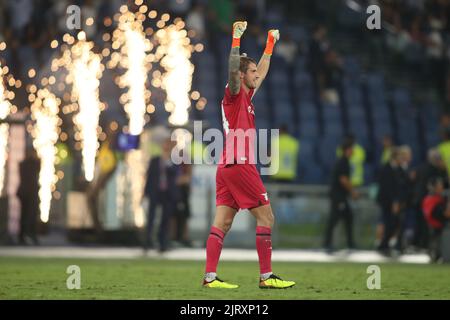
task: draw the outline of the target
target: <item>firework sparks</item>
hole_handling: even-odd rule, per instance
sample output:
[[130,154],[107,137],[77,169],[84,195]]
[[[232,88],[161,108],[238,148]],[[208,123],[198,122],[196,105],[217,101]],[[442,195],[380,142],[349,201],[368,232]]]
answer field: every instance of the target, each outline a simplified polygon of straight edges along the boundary
[[[117,16],[118,22],[118,28],[112,33],[112,49],[117,50],[111,54],[111,59],[108,64],[108,68],[113,68],[119,65],[127,71],[116,80],[120,88],[128,88],[127,92],[121,96],[120,101],[123,105],[129,119],[128,132],[133,135],[141,135],[146,121],[145,117],[147,109],[147,103],[149,102],[151,95],[150,91],[146,88],[147,76],[152,67],[153,55],[149,54],[153,47],[152,43],[146,37],[142,23],[145,19],[146,6],[141,6],[139,12],[135,13],[129,11],[127,5],[120,8],[121,15]],[[134,222],[136,226],[143,226],[144,222],[144,213],[141,204],[142,193],[144,186],[145,167],[142,160],[142,150],[133,150],[128,152],[125,159],[126,163],[126,179],[130,186],[129,200],[133,212]],[[123,204],[123,198],[119,200]]]
[[33,144],[41,160],[41,168],[39,174],[39,180],[40,218],[42,222],[46,223],[49,219],[50,208],[52,196],[58,178],[55,172],[55,162],[57,150],[55,146],[58,139],[58,127],[59,119],[58,115],[60,102],[58,98],[47,89],[39,89],[31,107],[32,119],[36,121],[32,133],[34,139]]
[[166,111],[171,112],[169,122],[174,125],[185,125],[189,119],[188,110],[191,104],[189,94],[191,89],[194,67],[190,61],[190,59],[193,48],[190,44],[190,40],[184,27],[184,23],[180,21],[156,32],[156,37],[158,38],[160,45],[164,47],[165,56],[161,61],[161,65],[165,68],[166,72],[162,77],[162,88],[166,90],[167,96],[165,104]]
[[131,187],[130,199],[133,210],[134,216],[134,222],[136,226],[140,227],[144,226],[144,211],[141,205],[142,195],[142,191],[144,187],[145,183],[144,179],[145,173],[145,167],[143,164],[143,154],[141,150],[131,150],[127,155],[126,160],[128,168],[128,179],[130,183]]
[[2,194],[3,190],[5,174],[5,167],[7,155],[7,144],[9,132],[9,128],[8,124],[0,124],[0,195]]
[[[5,174],[5,167],[7,156],[7,145],[9,130],[9,125],[5,123],[0,124],[0,195],[2,194],[3,190]],[[11,95],[6,89],[3,84],[3,78],[5,74],[6,76],[7,67],[2,67],[1,62],[0,63],[0,120],[5,119],[10,113],[12,108],[12,104],[10,102]]]
[[74,39],[68,35],[64,40],[68,45],[73,44],[69,49],[65,50],[61,59],[55,63],[58,66],[65,66],[69,73],[66,79],[67,83],[72,84],[72,92],[71,101],[78,104],[78,114],[74,117],[74,121],[78,129],[81,142],[84,174],[87,181],[92,181],[94,177],[95,163],[95,159],[98,148],[99,115],[104,106],[99,100],[99,79],[101,78],[104,67],[101,63],[101,55],[93,53],[92,49],[94,45],[92,42],[87,42],[85,33],[82,31],[78,33],[78,41],[74,44]]
[[145,19],[145,15],[141,12],[134,13],[128,10],[128,6],[121,6],[121,14],[118,20],[118,27],[113,33],[113,41],[112,45],[113,49],[120,49],[120,54],[117,52],[111,56],[111,60],[109,64],[111,68],[118,64],[127,70],[125,74],[120,77],[118,83],[121,88],[128,88],[127,92],[123,94],[120,100],[124,107],[129,119],[129,132],[133,135],[139,135],[143,130],[145,123],[146,103],[149,99],[151,95],[150,91],[146,89],[147,74],[151,68],[152,55],[147,54],[152,50],[153,46],[151,42],[146,37],[142,23]]

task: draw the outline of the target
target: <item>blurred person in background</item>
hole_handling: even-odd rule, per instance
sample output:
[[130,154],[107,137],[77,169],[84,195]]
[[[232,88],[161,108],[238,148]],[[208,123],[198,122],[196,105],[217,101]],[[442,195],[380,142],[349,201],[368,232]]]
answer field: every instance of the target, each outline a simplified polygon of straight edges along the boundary
[[273,171],[271,176],[271,180],[282,183],[293,183],[297,176],[297,163],[300,147],[299,141],[289,133],[287,125],[284,124],[280,127],[278,139],[274,138],[273,137],[271,146],[273,154],[271,156],[271,167],[273,167]]
[[[382,141],[382,150],[380,160],[380,166],[377,170],[377,175],[379,175],[381,171],[386,165],[390,163],[392,156],[393,151],[395,147],[392,137],[389,135],[384,135]],[[380,215],[376,226],[375,237],[375,247],[378,247],[382,240],[384,232],[384,222],[383,215]]]
[[341,81],[343,74],[343,61],[341,57],[336,50],[332,49],[325,52],[324,67],[322,77],[319,82],[320,95],[323,101],[331,104],[335,106],[338,105],[340,100],[338,91]]
[[378,175],[378,187],[377,202],[381,210],[381,218],[383,226],[383,230],[381,240],[377,247],[378,250],[385,254],[389,254],[389,242],[395,231],[396,225],[395,221],[400,211],[399,190],[399,180],[398,176],[399,158],[400,158],[398,148],[393,148],[391,158],[387,164],[383,166]]
[[188,220],[190,216],[190,200],[189,202],[190,195],[192,175],[192,164],[182,163],[179,167],[179,174],[176,183],[179,190],[179,195],[177,200],[175,213],[174,218],[175,226],[174,239],[179,243],[184,246],[191,247],[191,242],[189,238],[188,225]]
[[312,37],[309,43],[309,56],[310,60],[308,64],[311,74],[314,78],[317,85],[323,75],[325,62],[325,54],[329,49],[330,45],[327,37],[328,29],[323,25],[318,24],[314,29],[312,33]]
[[31,244],[38,245],[39,243],[37,235],[37,228],[39,221],[39,214],[40,210],[39,207],[39,175],[41,163],[35,150],[30,146],[26,151],[25,159],[19,164],[20,182],[17,192],[17,197],[19,198],[21,206],[20,226],[19,235],[19,243],[22,245],[26,245]]
[[444,162],[447,169],[447,173],[450,174],[450,128],[448,127],[444,127],[445,123],[445,121],[441,119],[441,124],[443,129],[441,134],[442,134],[443,139],[439,144],[437,147],[441,156],[441,157]]
[[297,58],[298,47],[297,43],[293,40],[291,35],[287,34],[282,43],[281,42],[277,51],[277,55],[282,57],[289,65],[293,65],[295,61],[296,56]]
[[195,36],[192,37],[197,41],[200,41],[204,39],[206,34],[205,7],[200,3],[196,3],[193,7],[188,13],[186,19],[186,25],[187,29],[195,31]]
[[431,236],[429,250],[430,257],[432,262],[439,262],[441,258],[441,249],[442,233],[444,228],[450,219],[450,205],[448,197],[444,197],[444,181],[439,177],[434,177],[428,182],[429,194],[424,199],[422,203],[423,214],[431,231]]
[[[366,154],[364,149],[361,145],[356,142],[354,135],[350,133],[344,139],[344,143],[348,142],[352,147],[353,151],[350,160],[349,158],[351,171],[350,176],[351,182],[354,187],[361,187],[364,183],[364,165],[366,158]],[[337,147],[336,154],[338,158],[342,156],[342,147]]]
[[378,200],[382,208],[383,216],[384,230],[383,237],[378,249],[381,253],[391,255],[391,248],[400,253],[403,251],[404,243],[403,237],[406,226],[406,218],[412,205],[413,195],[413,191],[414,173],[410,171],[409,167],[412,159],[412,153],[409,146],[404,145],[396,148],[392,156],[390,163],[383,168],[380,174],[379,181],[379,191]]
[[179,17],[185,20],[187,14],[190,10],[192,6],[192,0],[182,0],[184,1],[176,0],[165,0],[168,12],[171,16],[175,17]]
[[428,151],[427,162],[417,168],[416,181],[414,193],[414,200],[415,214],[413,246],[417,249],[428,249],[429,245],[429,237],[428,226],[422,211],[422,202],[429,192],[428,187],[428,183],[433,179],[440,178],[444,184],[444,188],[448,188],[448,176],[445,164],[437,148],[433,148]]
[[115,153],[112,149],[115,136],[112,130],[107,130],[107,138],[101,145],[99,149],[95,165],[94,179],[88,184],[86,192],[89,209],[92,219],[95,231],[99,235],[103,232],[103,228],[99,211],[99,204],[98,202],[100,193],[106,186],[109,180],[114,174],[117,164],[117,159]]
[[386,165],[390,160],[392,155],[392,151],[394,147],[394,143],[392,137],[389,135],[385,135],[382,140],[382,152],[380,162],[381,165]]
[[394,234],[396,239],[395,248],[399,253],[402,253],[404,248],[405,242],[404,236],[406,230],[410,224],[410,221],[413,216],[412,210],[413,206],[413,200],[415,177],[415,171],[410,168],[412,160],[412,151],[410,147],[406,145],[399,146],[399,162],[398,171],[399,192],[400,210],[398,217],[396,229]]
[[171,153],[176,143],[168,138],[163,142],[161,155],[152,158],[149,165],[146,176],[146,183],[144,189],[144,196],[148,198],[150,202],[148,212],[147,224],[145,232],[144,247],[145,251],[154,246],[153,241],[153,231],[157,207],[162,207],[162,213],[159,224],[158,233],[159,251],[162,253],[169,249],[169,242],[170,224],[171,218],[174,214],[176,209],[176,204],[179,197],[179,189],[177,185],[177,180],[179,176],[179,167],[174,164],[171,159]]
[[355,245],[353,237],[353,213],[349,203],[349,197],[356,199],[359,195],[351,183],[351,173],[350,162],[353,152],[353,145],[350,140],[345,140],[341,147],[342,153],[341,157],[337,160],[332,173],[330,192],[330,213],[327,224],[325,234],[324,248],[329,252],[333,252],[333,231],[340,219],[344,219],[344,224],[348,249],[354,249]]

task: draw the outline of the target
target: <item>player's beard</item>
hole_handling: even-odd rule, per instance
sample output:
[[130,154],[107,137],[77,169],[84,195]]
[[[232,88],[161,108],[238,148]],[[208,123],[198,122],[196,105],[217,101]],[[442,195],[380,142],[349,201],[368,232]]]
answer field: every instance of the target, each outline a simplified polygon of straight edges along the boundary
[[251,80],[247,80],[246,79],[245,84],[249,89],[255,89],[256,87],[256,80],[250,81]]

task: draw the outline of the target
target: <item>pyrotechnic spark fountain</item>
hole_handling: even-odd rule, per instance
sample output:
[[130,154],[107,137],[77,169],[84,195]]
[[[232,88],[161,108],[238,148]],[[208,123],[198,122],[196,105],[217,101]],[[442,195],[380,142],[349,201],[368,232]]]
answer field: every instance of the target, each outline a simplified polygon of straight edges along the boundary
[[3,190],[5,174],[5,168],[7,153],[7,145],[9,132],[9,128],[8,124],[0,124],[0,195],[2,194]]
[[[5,123],[0,124],[0,196],[2,193],[4,184],[5,172],[5,167],[7,156],[7,145],[9,130],[9,125]],[[3,82],[3,77],[6,75],[7,67],[2,67],[1,62],[0,63],[0,120],[4,119],[10,114],[12,106],[10,102],[11,94],[5,89]]]
[[[129,119],[128,132],[133,135],[138,135],[142,133],[145,123],[145,116],[147,108],[147,104],[151,96],[150,91],[146,89],[147,75],[152,67],[151,63],[155,56],[148,54],[153,48],[152,43],[146,37],[142,23],[145,19],[146,6],[141,6],[139,12],[135,13],[129,11],[127,6],[122,6],[120,9],[121,14],[118,18],[118,28],[113,32],[112,39],[112,48],[117,51],[120,47],[120,52],[114,52],[108,65],[109,68],[113,68],[119,65],[126,70],[125,74],[118,78],[118,84],[120,88],[128,88],[128,91],[121,96],[120,101],[123,105]],[[133,150],[128,152],[125,159],[127,168],[126,173],[126,180],[131,187],[130,199],[131,205],[134,215],[134,221],[137,226],[143,226],[144,222],[144,213],[141,203],[142,193],[144,185],[145,167],[142,159],[143,155],[141,150]],[[119,196],[117,199],[118,207],[124,203],[124,199]]]
[[136,226],[140,227],[144,226],[144,211],[141,204],[143,190],[145,182],[143,177],[145,177],[145,169],[142,150],[132,150],[127,154],[126,161],[127,165],[129,169],[127,172],[127,179],[131,188],[131,202],[132,208],[134,215],[134,221]]
[[187,33],[183,28],[185,24],[181,21],[178,22],[156,32],[156,36],[159,41],[160,45],[164,47],[165,56],[161,61],[161,65],[165,68],[166,72],[162,77],[162,88],[166,90],[167,96],[165,105],[166,111],[172,112],[168,121],[174,125],[185,125],[188,121],[188,110],[191,105],[189,95],[191,89],[194,67],[190,61],[190,59],[193,48],[190,44],[190,40]]
[[32,133],[34,139],[33,144],[41,160],[41,168],[39,174],[39,180],[40,218],[42,222],[48,223],[52,196],[52,193],[55,189],[55,185],[58,179],[55,173],[55,161],[57,150],[55,146],[58,139],[58,127],[59,119],[58,115],[60,102],[58,98],[47,89],[39,89],[31,106],[32,119],[36,121],[33,128]]
[[121,88],[127,87],[128,91],[122,95],[121,100],[129,119],[129,132],[133,135],[139,135],[143,130],[145,123],[146,103],[149,99],[151,95],[150,91],[146,89],[147,74],[151,68],[152,55],[147,54],[153,49],[152,43],[147,39],[143,29],[142,23],[145,19],[145,15],[141,12],[134,13],[128,10],[127,6],[122,6],[120,10],[122,14],[118,19],[118,27],[113,33],[113,49],[120,49],[120,54],[112,54],[109,66],[113,67],[118,64],[127,70],[125,74],[120,77],[118,83]]
[[[111,69],[119,66],[125,70],[124,74],[116,78],[116,84],[122,89],[127,89],[119,99],[127,114],[129,121],[127,132],[133,135],[140,135],[149,116],[146,112],[151,113],[156,109],[150,102],[151,92],[146,88],[147,76],[152,68],[152,63],[159,62],[166,71],[163,76],[159,70],[153,72],[152,85],[166,90],[167,95],[166,110],[173,112],[169,120],[172,124],[181,125],[188,121],[188,109],[190,105],[189,93],[191,88],[192,75],[194,68],[189,59],[194,50],[201,51],[203,46],[196,47],[192,46],[187,32],[184,28],[184,22],[177,18],[174,25],[165,26],[170,18],[169,14],[163,14],[156,24],[158,31],[156,35],[151,28],[143,30],[143,22],[145,21],[148,8],[138,0],[134,3],[140,8],[135,12],[131,12],[126,5],[120,7],[120,13],[114,16],[118,26],[111,36],[106,33],[103,37],[104,41],[112,40],[111,49],[105,48],[102,52],[104,56],[111,56],[106,66]],[[142,193],[144,184],[145,167],[141,150],[134,150],[127,153],[125,158],[126,168],[125,179],[130,185],[130,192],[125,194],[132,196],[130,200],[135,219],[135,224],[142,227],[144,220],[144,215],[141,204]],[[120,194],[117,198],[118,208],[128,201]],[[157,17],[157,12],[153,10],[148,13],[148,17],[152,19]],[[153,36],[152,41],[146,37]],[[106,19],[107,22],[110,26],[110,19]],[[153,43],[158,43],[155,49]]]
[[98,139],[99,118],[100,112],[104,109],[104,105],[99,100],[99,79],[101,78],[104,67],[101,63],[101,55],[93,53],[92,49],[94,45],[92,42],[87,42],[85,33],[82,31],[78,33],[78,41],[74,44],[74,40],[71,36],[67,35],[63,38],[68,45],[73,44],[69,49],[65,50],[61,59],[54,61],[52,68],[54,70],[61,66],[65,67],[69,73],[66,78],[66,82],[72,85],[72,92],[71,101],[78,104],[78,114],[74,117],[74,121],[79,131],[82,149],[83,167],[86,181],[92,181],[94,177],[95,163],[96,154],[99,146]]

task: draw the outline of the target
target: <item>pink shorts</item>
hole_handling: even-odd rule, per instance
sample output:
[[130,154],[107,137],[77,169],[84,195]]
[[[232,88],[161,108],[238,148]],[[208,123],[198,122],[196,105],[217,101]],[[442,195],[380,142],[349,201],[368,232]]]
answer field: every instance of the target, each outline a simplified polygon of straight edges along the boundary
[[249,209],[269,204],[268,195],[255,165],[243,164],[235,164],[224,167],[218,167],[216,174],[216,206],[225,205],[237,209]]

